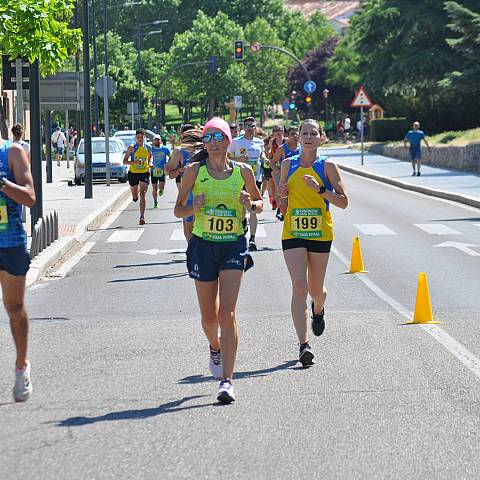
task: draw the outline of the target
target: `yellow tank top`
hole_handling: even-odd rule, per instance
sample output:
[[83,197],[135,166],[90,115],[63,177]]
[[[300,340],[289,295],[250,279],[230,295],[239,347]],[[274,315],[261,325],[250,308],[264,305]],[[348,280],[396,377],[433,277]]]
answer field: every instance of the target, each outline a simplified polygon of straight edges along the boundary
[[150,170],[148,158],[149,156],[148,149],[142,145],[135,144],[133,151],[131,154],[131,160],[142,160],[143,163],[139,165],[133,164],[129,166],[130,172],[135,173],[148,173]]
[[195,214],[193,234],[208,241],[217,242],[229,242],[237,240],[237,237],[245,234],[243,223],[245,209],[240,202],[240,193],[244,188],[244,183],[240,167],[232,161],[233,169],[232,173],[228,178],[220,180],[212,177],[208,172],[206,162],[202,160],[192,192],[195,197],[205,193],[205,207]]
[[330,211],[330,203],[325,200],[316,192],[305,184],[303,177],[305,175],[311,175],[318,181],[321,186],[325,186],[328,190],[333,191],[333,188],[326,178],[324,170],[325,160],[326,157],[321,157],[309,168],[300,167],[300,155],[297,156],[291,157],[287,183],[288,187],[288,208],[285,216],[283,228],[282,240],[297,238],[318,241],[330,241],[334,239],[333,230],[333,223]]

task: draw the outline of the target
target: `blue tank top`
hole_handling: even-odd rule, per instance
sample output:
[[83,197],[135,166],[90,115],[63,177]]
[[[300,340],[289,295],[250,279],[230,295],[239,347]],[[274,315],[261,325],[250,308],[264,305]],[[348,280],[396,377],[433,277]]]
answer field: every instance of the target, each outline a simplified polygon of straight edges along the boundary
[[[183,167],[187,165],[191,162],[192,158],[191,154],[187,150],[181,149],[180,150],[182,154],[182,165]],[[183,177],[183,173],[184,172],[180,173],[180,177]]]
[[[22,223],[22,206],[11,199],[0,191],[0,248],[6,248],[22,246],[26,246],[27,242],[26,233]],[[3,141],[0,147],[0,176],[6,177],[11,182],[16,183],[13,173],[10,168],[8,158],[8,151],[12,142],[7,141]]]
[[163,146],[156,148],[156,147],[152,145],[151,147],[152,155],[152,161],[153,165],[152,170],[152,172],[154,168],[163,168],[165,165],[167,161],[167,157],[170,155],[170,151],[167,147]]
[[281,147],[284,151],[285,157],[284,156],[285,159],[288,158],[298,155],[301,153],[301,149],[299,145],[295,150],[292,150],[289,148],[287,143],[283,143],[281,146]]

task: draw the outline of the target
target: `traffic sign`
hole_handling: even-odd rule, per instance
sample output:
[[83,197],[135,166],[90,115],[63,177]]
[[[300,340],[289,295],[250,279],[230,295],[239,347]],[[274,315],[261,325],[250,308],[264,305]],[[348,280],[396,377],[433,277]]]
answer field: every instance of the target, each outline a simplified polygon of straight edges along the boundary
[[238,109],[242,108],[243,100],[242,96],[234,96],[234,108]]
[[[2,55],[2,64],[3,90],[16,90],[16,63],[15,59],[10,60],[8,55]],[[29,90],[29,63],[27,58],[22,58],[22,90]]]
[[250,49],[251,51],[256,53],[260,51],[262,47],[261,43],[255,42],[250,45]]
[[310,80],[304,83],[304,91],[309,94],[311,94],[315,92],[316,88],[316,84],[314,81]]
[[[101,97],[105,97],[104,86],[104,77],[100,77],[95,83],[95,90],[97,94]],[[107,77],[107,87],[108,97],[111,97],[116,91],[116,84],[114,80],[110,77]]]
[[364,87],[362,85],[357,92],[355,97],[351,104],[351,107],[369,107],[373,106],[373,102],[370,99]]

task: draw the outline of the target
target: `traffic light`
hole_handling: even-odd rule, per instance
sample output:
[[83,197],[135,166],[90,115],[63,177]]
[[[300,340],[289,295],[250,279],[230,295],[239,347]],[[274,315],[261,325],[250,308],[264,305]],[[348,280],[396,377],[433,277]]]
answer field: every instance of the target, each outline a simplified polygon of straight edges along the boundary
[[234,58],[237,62],[238,61],[244,60],[244,42],[240,40],[236,40],[235,42],[234,40]]
[[292,100],[291,99],[289,106],[290,110],[294,110],[296,106],[294,101]]
[[309,104],[312,102],[312,97],[309,95],[307,95],[305,99],[305,101],[308,105]]

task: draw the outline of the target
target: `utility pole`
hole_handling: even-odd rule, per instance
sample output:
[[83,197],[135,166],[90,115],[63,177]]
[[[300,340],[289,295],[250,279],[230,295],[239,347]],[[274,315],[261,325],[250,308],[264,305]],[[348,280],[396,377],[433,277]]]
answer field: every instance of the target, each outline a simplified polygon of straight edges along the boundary
[[89,42],[89,21],[88,0],[83,0],[83,66],[84,88],[84,141],[85,163],[85,198],[88,199],[93,198],[92,164],[92,150],[91,139],[92,135],[91,128],[90,95],[90,65]]

